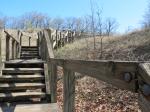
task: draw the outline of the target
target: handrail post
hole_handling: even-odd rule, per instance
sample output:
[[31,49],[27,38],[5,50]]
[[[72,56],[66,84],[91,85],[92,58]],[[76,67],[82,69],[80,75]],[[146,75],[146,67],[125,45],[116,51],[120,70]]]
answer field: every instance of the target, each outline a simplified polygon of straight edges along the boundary
[[31,37],[29,37],[29,46],[31,46]]
[[2,53],[1,46],[1,42],[2,34],[1,36],[2,31],[0,29],[0,74],[1,76],[2,64]]
[[60,31],[60,47],[62,47],[62,33]]
[[50,73],[50,85],[51,97],[51,101],[52,103],[56,103],[57,101],[57,66],[56,65],[52,65],[51,63],[50,68],[51,66],[51,71],[49,71]]
[[75,110],[75,73],[65,68],[64,69],[64,111],[62,112],[74,112]]
[[12,59],[15,59],[15,41],[16,40],[12,39]]
[[9,44],[10,38],[7,34],[6,36],[6,61],[9,61],[10,53],[10,48]]
[[58,31],[56,29],[56,51],[58,48]]

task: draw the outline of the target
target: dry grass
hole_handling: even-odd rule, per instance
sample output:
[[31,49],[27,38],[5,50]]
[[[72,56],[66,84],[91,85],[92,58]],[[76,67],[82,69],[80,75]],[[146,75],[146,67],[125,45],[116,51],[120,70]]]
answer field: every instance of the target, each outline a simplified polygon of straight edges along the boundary
[[150,39],[149,34],[150,36],[150,30],[146,29],[148,30],[139,31],[131,33],[127,35],[125,35],[118,37],[104,37],[103,46],[103,56],[104,57],[100,58],[100,40],[97,36],[96,49],[94,52],[93,47],[93,39],[91,38],[86,39],[82,39],[73,43],[74,44],[69,44],[55,52],[56,57],[60,58],[79,59],[98,59],[117,60],[139,60],[149,60],[150,58],[149,53],[150,55]]
[[[78,40],[72,44],[69,44],[55,52],[55,54],[57,58],[81,59],[91,59],[89,60],[96,59],[117,60],[124,60],[129,61],[142,60],[146,61],[150,60],[150,29],[146,29],[148,30],[136,31],[126,35],[114,37],[105,37],[103,43],[103,56],[104,57],[100,58],[100,40],[97,36],[96,41],[97,39],[96,45],[96,49],[94,52],[93,47],[93,39],[91,38]],[[98,80],[89,77],[85,77],[76,81],[76,112],[136,112],[140,112],[139,106],[138,103],[138,95],[134,93],[125,90],[121,90],[108,84]],[[62,86],[62,82],[59,82],[58,86],[59,88],[59,98],[62,98],[61,94]]]

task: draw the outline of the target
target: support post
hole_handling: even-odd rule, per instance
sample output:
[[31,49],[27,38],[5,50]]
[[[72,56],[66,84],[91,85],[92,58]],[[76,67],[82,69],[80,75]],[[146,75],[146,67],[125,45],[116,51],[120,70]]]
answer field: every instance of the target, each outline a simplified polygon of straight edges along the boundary
[[75,73],[71,71],[64,68],[64,112],[74,112],[75,110]]
[[56,51],[58,48],[58,31],[56,29]]
[[29,37],[29,46],[31,46],[31,37]]
[[9,44],[10,38],[7,34],[6,36],[6,61],[9,61],[10,53],[10,48]]
[[0,29],[0,74],[1,76],[2,64],[2,53],[1,46],[1,42],[2,34],[1,36],[2,32]]
[[50,85],[51,97],[51,101],[52,103],[56,103],[57,101],[57,66],[56,65],[52,65],[51,63],[50,68],[51,66],[51,71],[49,71],[50,75]]
[[15,41],[16,40],[12,39],[12,59],[15,59]]

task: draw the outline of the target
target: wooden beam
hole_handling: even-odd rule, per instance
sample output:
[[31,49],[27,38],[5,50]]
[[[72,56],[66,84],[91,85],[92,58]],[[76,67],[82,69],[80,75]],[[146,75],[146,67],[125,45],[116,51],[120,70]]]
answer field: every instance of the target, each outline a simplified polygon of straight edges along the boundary
[[10,55],[10,48],[9,44],[10,38],[7,34],[6,36],[6,61],[9,61]]
[[56,65],[50,65],[49,63],[49,67],[51,67],[51,69],[49,69],[50,77],[50,85],[51,97],[51,101],[52,103],[56,103],[57,101],[57,69]]
[[15,59],[15,52],[16,54],[15,49],[15,41],[16,40],[12,39],[12,59]]
[[1,44],[2,34],[2,30],[0,30],[0,65],[2,61],[2,55]]
[[[85,75],[101,80],[109,83],[122,89],[126,89],[132,91],[136,91],[137,89],[137,74],[138,62],[129,62],[121,61],[123,62],[115,61],[93,61],[77,60],[73,60],[67,59],[69,60],[59,59],[50,59],[51,63],[53,63],[59,66],[63,66],[65,63],[65,67],[70,70],[76,72],[78,72],[84,75]],[[132,76],[131,77],[132,80],[128,82],[125,79],[125,74],[128,73]]]
[[75,106],[74,108],[75,104],[75,76],[74,72],[71,71],[65,68],[64,69],[64,108],[63,112],[75,112]]
[[46,89],[46,93],[49,94],[50,94],[50,81],[48,69],[48,65],[46,64],[44,64],[44,71],[45,77]]
[[47,31],[45,29],[44,31],[44,37],[46,41],[46,43],[45,43],[47,47],[49,58],[54,58],[54,54],[52,44],[52,42],[49,36]]

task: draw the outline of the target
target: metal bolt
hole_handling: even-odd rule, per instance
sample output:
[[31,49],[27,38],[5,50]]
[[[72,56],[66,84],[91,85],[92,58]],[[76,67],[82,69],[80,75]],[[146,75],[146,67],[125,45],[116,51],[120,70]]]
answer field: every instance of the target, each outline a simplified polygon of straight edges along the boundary
[[130,82],[132,79],[132,75],[129,73],[125,73],[124,75],[124,79],[126,82]]
[[150,94],[150,85],[146,84],[145,83],[142,87],[143,94],[146,96],[149,96]]

